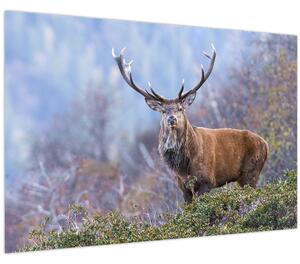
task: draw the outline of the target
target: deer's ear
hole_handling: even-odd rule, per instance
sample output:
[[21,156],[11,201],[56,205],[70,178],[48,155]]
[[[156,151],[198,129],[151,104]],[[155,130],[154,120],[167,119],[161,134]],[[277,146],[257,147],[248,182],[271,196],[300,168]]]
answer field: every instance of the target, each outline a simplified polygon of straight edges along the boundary
[[164,107],[163,107],[162,103],[156,100],[149,99],[145,98],[145,101],[150,108],[155,111],[162,112],[164,111]]
[[195,99],[196,95],[196,92],[194,92],[188,95],[183,99],[182,104],[185,108],[186,107],[192,104]]

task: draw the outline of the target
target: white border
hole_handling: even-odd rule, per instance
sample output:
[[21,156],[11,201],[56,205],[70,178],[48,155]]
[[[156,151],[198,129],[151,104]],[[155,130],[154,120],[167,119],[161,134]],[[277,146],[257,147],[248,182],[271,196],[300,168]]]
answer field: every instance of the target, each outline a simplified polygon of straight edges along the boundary
[[[4,67],[3,50],[3,33],[4,10],[10,10],[29,11],[103,18],[114,18],[132,20],[202,26],[210,27],[281,33],[299,35],[300,28],[299,9],[296,0],[272,1],[253,0],[249,1],[217,0],[207,0],[203,1],[195,0],[174,1],[150,0],[146,1],[138,0],[76,1],[61,0],[55,2],[51,0],[11,0],[9,1],[1,1],[1,17],[0,24],[1,36],[0,47],[2,60],[0,68],[1,76],[0,82],[3,88],[3,73]],[[300,243],[299,229],[295,230],[220,236],[203,238],[153,242],[148,242],[120,245],[49,251],[44,252],[11,254],[7,255],[1,254],[1,263],[52,263],[56,261],[68,263],[108,263],[120,262],[141,263],[241,263],[295,263]],[[1,251],[4,251],[3,237],[4,229],[3,220],[4,204],[3,199],[4,195],[3,190],[3,146],[0,151],[1,181],[0,203],[1,229]],[[0,106],[4,106],[3,89],[0,98]],[[0,123],[4,124],[3,113],[0,113]],[[0,132],[1,144],[3,144],[3,128]]]

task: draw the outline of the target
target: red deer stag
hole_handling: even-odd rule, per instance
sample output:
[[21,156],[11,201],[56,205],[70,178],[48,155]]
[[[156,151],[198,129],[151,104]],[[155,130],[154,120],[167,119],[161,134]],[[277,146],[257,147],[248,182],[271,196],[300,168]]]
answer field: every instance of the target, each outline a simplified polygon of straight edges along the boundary
[[266,141],[256,134],[250,131],[227,128],[217,129],[212,129],[201,127],[193,127],[189,121],[185,111],[185,108],[192,104],[199,89],[208,78],[212,71],[216,57],[216,51],[212,44],[212,55],[203,54],[210,59],[210,66],[205,74],[202,64],[201,67],[201,78],[195,87],[184,93],[184,80],[177,98],[173,99],[167,99],[156,93],[148,83],[150,91],[139,88],[133,80],[131,69],[132,62],[126,63],[124,57],[124,48],[117,57],[112,48],[112,54],[118,66],[122,76],[129,86],[139,93],[144,96],[146,102],[150,108],[161,113],[159,144],[158,150],[162,158],[175,173],[178,181],[179,186],[183,193],[184,200],[189,203],[193,198],[211,190],[212,188],[219,187],[227,183],[236,181],[241,186],[249,185],[255,188],[268,154],[268,145]]

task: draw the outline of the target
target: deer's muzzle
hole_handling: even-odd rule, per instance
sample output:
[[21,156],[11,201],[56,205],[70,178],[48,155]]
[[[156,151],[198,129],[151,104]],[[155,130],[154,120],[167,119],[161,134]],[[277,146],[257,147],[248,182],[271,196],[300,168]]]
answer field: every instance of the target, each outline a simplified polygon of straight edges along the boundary
[[177,120],[175,116],[173,115],[172,115],[168,117],[168,125],[172,127],[175,126],[176,126],[177,122]]

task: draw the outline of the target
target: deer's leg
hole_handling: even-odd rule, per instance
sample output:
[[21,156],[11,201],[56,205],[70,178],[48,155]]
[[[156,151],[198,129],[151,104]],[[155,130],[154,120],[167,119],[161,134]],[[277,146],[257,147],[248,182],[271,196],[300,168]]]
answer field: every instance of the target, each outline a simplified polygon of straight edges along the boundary
[[193,196],[191,192],[187,190],[186,190],[184,191],[183,192],[183,197],[186,203],[188,203],[188,204],[192,202],[192,200]]
[[263,166],[263,163],[252,158],[253,159],[249,159],[245,165],[244,171],[242,173],[240,177],[237,181],[240,186],[243,187],[246,185],[248,185],[254,188],[255,188],[259,179],[259,176]]
[[190,203],[191,203],[193,198],[196,197],[197,197],[205,193],[210,191],[211,189],[208,184],[202,184],[198,186],[192,191],[187,189],[186,189],[183,191],[184,197],[185,202]]
[[208,184],[201,184],[197,189],[196,193],[194,193],[198,196],[199,196],[205,193],[210,191],[211,189]]
[[186,188],[185,184],[181,177],[177,175],[177,179],[179,187],[181,190],[183,194],[184,201],[187,203],[191,203],[192,201],[193,196],[191,191],[190,190]]
[[253,171],[244,172],[240,178],[237,181],[240,186],[243,187],[246,185],[248,185],[254,188],[256,187],[258,180],[259,176],[259,172],[256,171],[258,170],[251,170]]
[[239,185],[242,187],[246,185],[250,185],[250,186],[255,188],[258,182],[260,174],[267,158],[268,150],[268,146],[266,142],[265,141],[261,141],[259,146],[253,153],[246,158],[244,163],[243,166],[243,170],[241,175],[239,179],[238,180]]

